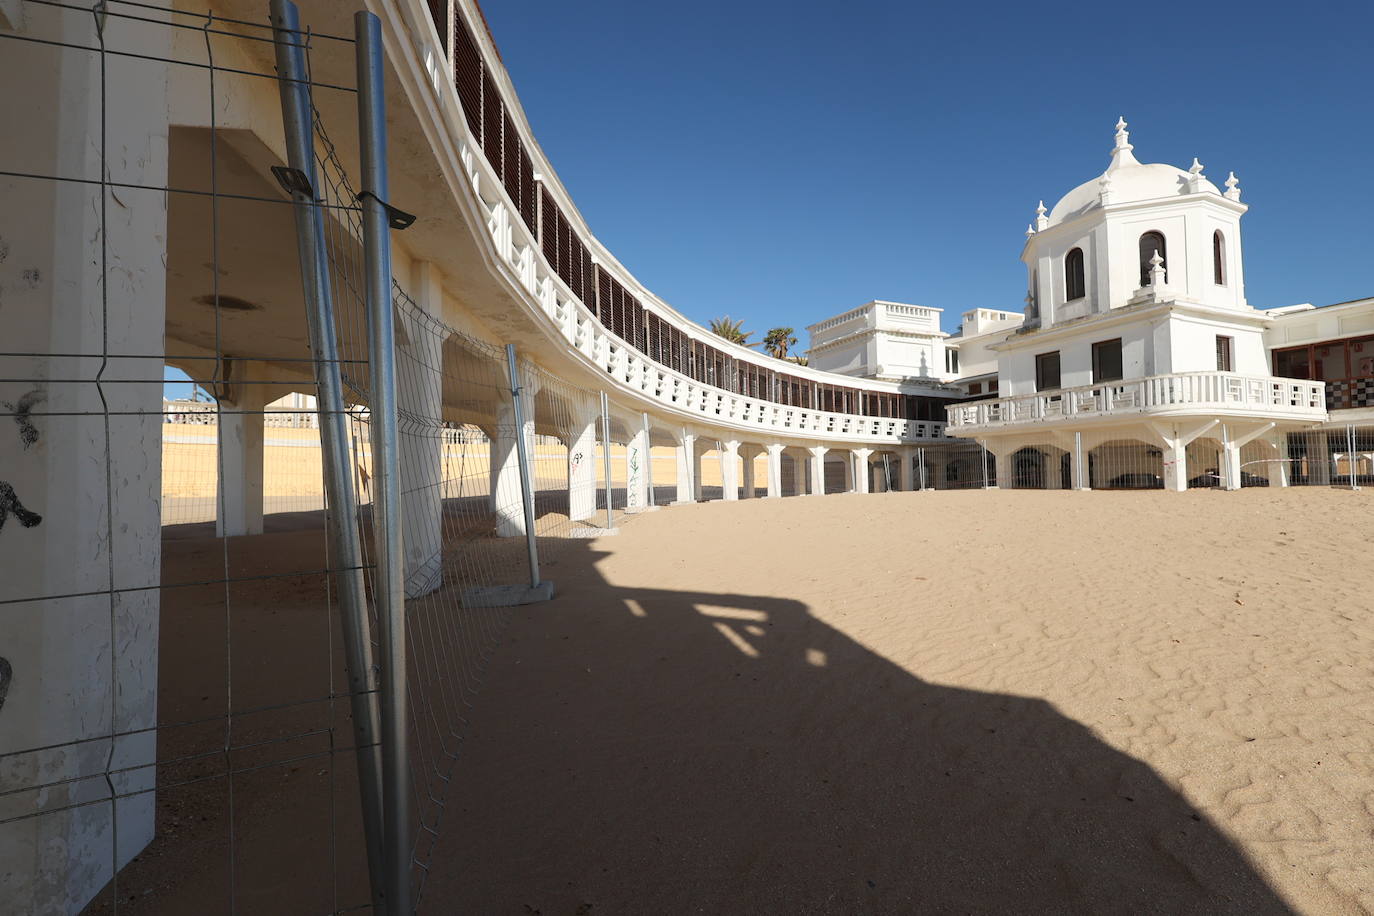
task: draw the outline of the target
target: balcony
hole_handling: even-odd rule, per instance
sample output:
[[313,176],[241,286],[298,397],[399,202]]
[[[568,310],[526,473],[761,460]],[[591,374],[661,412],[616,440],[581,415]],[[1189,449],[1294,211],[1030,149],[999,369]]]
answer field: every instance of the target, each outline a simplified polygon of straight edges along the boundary
[[1325,386],[1322,382],[1263,376],[1245,376],[1224,372],[1197,372],[1171,374],[987,400],[948,408],[950,435],[963,435],[1035,424],[1059,424],[1200,415],[1221,415],[1317,423],[1327,420]]

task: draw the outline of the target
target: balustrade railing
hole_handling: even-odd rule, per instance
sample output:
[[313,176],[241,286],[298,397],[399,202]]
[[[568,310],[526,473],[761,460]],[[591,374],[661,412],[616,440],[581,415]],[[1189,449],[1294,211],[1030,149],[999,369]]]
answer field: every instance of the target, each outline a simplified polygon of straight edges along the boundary
[[1222,372],[1195,372],[1164,375],[1006,397],[949,407],[949,425],[954,428],[1005,425],[1111,415],[1173,413],[1189,408],[1222,412],[1249,413],[1317,420],[1326,419],[1325,385],[1321,382],[1265,376],[1246,376]]
[[510,277],[527,292],[570,347],[584,354],[617,381],[652,401],[700,415],[703,420],[734,424],[782,434],[823,435],[829,438],[895,443],[944,437],[946,422],[846,414],[784,404],[736,393],[701,382],[650,359],[604,326],[546,261],[539,245],[524,222],[516,216],[506,188],[464,131],[456,134],[465,177],[488,215],[485,224],[500,263],[509,270]]

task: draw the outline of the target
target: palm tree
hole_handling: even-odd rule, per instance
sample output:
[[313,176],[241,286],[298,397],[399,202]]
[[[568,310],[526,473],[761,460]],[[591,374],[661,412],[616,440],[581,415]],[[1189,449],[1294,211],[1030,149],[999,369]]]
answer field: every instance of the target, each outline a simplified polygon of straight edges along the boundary
[[752,332],[744,332],[742,320],[734,321],[727,315],[722,318],[710,320],[710,329],[713,333],[731,342],[744,346],[755,346],[747,341]]
[[763,346],[769,354],[779,359],[787,359],[790,348],[798,343],[798,339],[794,334],[794,329],[790,327],[776,327],[768,331],[763,340]]

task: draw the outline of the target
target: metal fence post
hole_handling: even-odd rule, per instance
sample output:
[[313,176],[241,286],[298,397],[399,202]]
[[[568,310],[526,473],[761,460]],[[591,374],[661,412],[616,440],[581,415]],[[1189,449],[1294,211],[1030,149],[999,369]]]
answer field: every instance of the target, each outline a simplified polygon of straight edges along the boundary
[[1090,489],[1090,482],[1085,484],[1084,473],[1084,454],[1082,444],[1082,432],[1075,432],[1074,451],[1074,480],[1070,482],[1078,489]]
[[379,18],[361,10],[354,15],[357,73],[362,222],[365,260],[365,292],[368,315],[370,388],[369,421],[372,432],[374,493],[372,517],[377,568],[374,580],[374,596],[380,628],[383,807],[387,903],[387,913],[411,914],[411,846],[407,698],[406,630],[400,484],[390,230],[383,48]]
[[323,216],[317,200],[313,132],[313,113],[297,7],[289,0],[271,0],[270,12],[289,169],[291,173],[299,258],[318,396],[317,404],[322,450],[323,476],[329,510],[327,519],[330,555],[336,567],[344,648],[358,766],[364,835],[373,903],[381,911],[385,906],[386,877],[384,864],[381,742],[372,646],[365,600],[357,506],[342,389]]
[[645,462],[645,469],[648,494],[647,505],[651,507],[655,505],[654,485],[652,468],[653,462],[651,432],[648,412],[642,412],[642,418],[646,451]]
[[1350,489],[1359,491],[1356,457],[1355,425],[1350,423],[1347,427],[1347,460]]
[[[987,462],[988,454],[985,443],[980,442],[982,461],[983,488],[986,489],[990,488]],[[999,487],[1003,485],[1000,480],[998,483]]]
[[523,388],[519,382],[515,345],[507,344],[506,351],[516,430],[517,455],[522,493],[530,582],[531,588],[537,588],[540,584],[539,564],[535,522],[534,496],[528,449],[525,433],[525,423],[523,403]]
[[606,498],[606,530],[613,529],[612,486],[611,480],[610,433],[609,402],[604,391],[600,392],[603,448],[603,463]]

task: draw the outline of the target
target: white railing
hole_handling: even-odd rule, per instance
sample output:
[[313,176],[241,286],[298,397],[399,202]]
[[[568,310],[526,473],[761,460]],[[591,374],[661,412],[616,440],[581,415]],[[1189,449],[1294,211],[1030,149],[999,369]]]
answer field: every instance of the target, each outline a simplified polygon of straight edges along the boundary
[[1275,377],[1254,377],[1222,372],[1197,372],[1171,374],[993,399],[948,408],[949,426],[954,430],[1076,419],[1206,412],[1278,417],[1320,421],[1326,419],[1324,383]]
[[470,142],[465,130],[457,138],[464,174],[487,215],[486,227],[499,259],[558,329],[567,344],[594,362],[616,381],[651,401],[696,415],[703,421],[786,435],[893,444],[944,437],[946,422],[852,415],[787,405],[732,392],[698,381],[652,360],[604,327],[549,266],[535,238],[515,212],[506,191],[479,148]]

